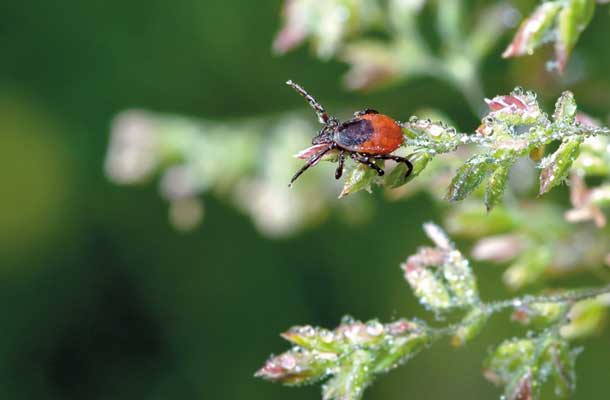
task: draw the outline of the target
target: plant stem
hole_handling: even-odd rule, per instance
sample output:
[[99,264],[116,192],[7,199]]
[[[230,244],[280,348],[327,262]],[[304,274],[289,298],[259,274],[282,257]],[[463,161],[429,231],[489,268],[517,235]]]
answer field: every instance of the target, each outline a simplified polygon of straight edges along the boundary
[[507,308],[524,305],[547,303],[556,303],[575,302],[592,298],[601,295],[610,293],[610,284],[604,287],[598,288],[581,289],[568,291],[557,295],[543,296],[532,296],[530,295],[519,298],[517,298],[490,303],[486,305],[490,310],[493,313],[500,311]]
[[[508,308],[517,307],[525,305],[548,303],[572,303],[593,298],[605,294],[610,294],[610,285],[599,288],[592,288],[567,291],[561,294],[546,296],[533,296],[529,295],[501,301],[486,303],[482,302],[475,306],[485,310],[490,315],[494,314]],[[427,328],[432,338],[432,342],[447,336],[452,336],[461,328],[470,324],[471,321],[465,320],[445,327],[437,328]]]

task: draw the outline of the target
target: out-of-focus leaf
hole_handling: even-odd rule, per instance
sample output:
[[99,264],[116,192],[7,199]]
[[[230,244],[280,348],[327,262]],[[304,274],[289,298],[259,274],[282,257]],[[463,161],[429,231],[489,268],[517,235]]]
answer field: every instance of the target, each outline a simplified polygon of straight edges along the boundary
[[519,28],[512,41],[502,55],[505,58],[527,55],[531,55],[536,48],[543,44],[545,35],[549,32],[553,25],[556,16],[561,8],[561,3],[554,1],[543,3],[536,9],[532,15],[524,20]]
[[573,173],[570,178],[570,198],[573,208],[564,214],[567,221],[576,222],[591,220],[595,223],[597,227],[601,228],[606,225],[606,217],[601,207],[610,205],[610,184],[604,184],[592,189],[587,188],[585,181],[579,174]]
[[368,40],[363,40],[346,45],[340,55],[341,59],[351,66],[344,78],[344,82],[347,88],[354,90],[360,90],[376,88],[392,83],[401,77],[401,66],[396,59],[396,54],[401,51],[392,44],[388,44],[380,41]]
[[420,301],[425,306],[435,310],[441,310],[450,308],[453,304],[449,292],[440,278],[436,276],[432,269],[427,268],[426,264],[434,260],[435,263],[442,263],[442,255],[437,253],[432,249],[421,249],[416,256],[412,256],[401,266],[404,271],[405,278]]
[[555,46],[555,50],[558,66],[560,71],[564,70],[568,59],[582,31],[586,28],[593,16],[595,8],[595,0],[569,0],[559,13],[557,22],[558,28],[558,37]]
[[283,54],[299,45],[311,36],[318,58],[327,59],[334,55],[346,39],[367,29],[379,23],[381,16],[377,0],[330,0],[321,2],[316,0],[285,0],[283,12],[284,24],[275,39],[273,47],[276,52]]
[[550,40],[555,41],[555,54],[558,71],[564,71],[568,59],[582,31],[586,28],[593,16],[595,9],[595,0],[557,0],[542,3],[531,16],[525,19],[521,25],[513,40],[503,54],[504,58],[533,54],[535,49]]
[[469,311],[462,320],[451,341],[452,345],[455,347],[459,347],[464,345],[469,342],[479,334],[489,319],[490,313],[488,309],[484,307],[476,307]]
[[539,398],[541,388],[549,379],[553,380],[556,394],[564,399],[573,392],[575,378],[574,367],[576,352],[570,350],[568,343],[551,331],[533,339],[514,339],[503,342],[492,354],[486,363],[485,376],[494,383],[505,386],[504,398],[508,400],[533,400]]
[[515,290],[532,283],[538,280],[550,263],[552,256],[551,250],[547,247],[542,245],[538,245],[523,253],[519,257],[516,262],[511,265],[504,273],[503,278],[506,285]]
[[599,297],[578,302],[572,308],[569,313],[569,324],[562,326],[561,331],[562,336],[568,339],[573,339],[586,337],[598,333],[607,319],[608,309],[610,306],[610,296],[599,296]]
[[502,235],[497,235],[484,237],[476,242],[472,250],[472,257],[476,260],[499,262],[506,262],[516,257],[525,248],[525,239],[516,234],[504,234]]

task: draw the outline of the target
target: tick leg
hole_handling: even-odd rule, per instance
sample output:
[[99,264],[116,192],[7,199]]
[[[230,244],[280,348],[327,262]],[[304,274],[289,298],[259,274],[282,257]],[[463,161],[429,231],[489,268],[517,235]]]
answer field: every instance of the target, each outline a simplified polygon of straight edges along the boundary
[[390,155],[374,155],[373,158],[375,159],[392,160],[398,163],[404,163],[407,167],[407,171],[405,175],[405,178],[410,176],[412,172],[413,168],[413,167],[412,163],[408,160],[408,158],[398,156]]
[[371,156],[365,154],[351,153],[350,156],[354,160],[366,165],[371,168],[375,170],[378,174],[379,176],[383,176],[385,171],[378,166],[372,161],[371,160]]
[[341,178],[343,172],[345,157],[345,152],[344,150],[340,150],[339,157],[338,166],[335,172],[335,177],[337,180]]
[[294,175],[291,180],[288,186],[291,187],[295,180],[309,168],[313,165],[323,156],[329,151],[335,147],[335,144],[331,144],[326,148],[315,154],[307,160],[304,166],[299,169]]
[[315,111],[318,117],[320,123],[326,124],[329,120],[329,115],[321,104],[317,102],[317,100],[312,96],[304,89],[302,87],[291,80],[290,80],[285,83],[290,86],[302,96],[307,100],[310,105]]

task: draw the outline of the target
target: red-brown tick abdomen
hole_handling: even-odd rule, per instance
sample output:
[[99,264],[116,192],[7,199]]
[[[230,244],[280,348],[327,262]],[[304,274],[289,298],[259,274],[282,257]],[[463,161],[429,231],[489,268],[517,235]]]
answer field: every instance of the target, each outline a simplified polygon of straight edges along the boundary
[[397,124],[395,120],[383,114],[366,114],[360,117],[371,122],[373,129],[372,135],[363,143],[360,146],[359,152],[371,154],[388,154],[393,152],[402,144],[404,139],[401,127]]

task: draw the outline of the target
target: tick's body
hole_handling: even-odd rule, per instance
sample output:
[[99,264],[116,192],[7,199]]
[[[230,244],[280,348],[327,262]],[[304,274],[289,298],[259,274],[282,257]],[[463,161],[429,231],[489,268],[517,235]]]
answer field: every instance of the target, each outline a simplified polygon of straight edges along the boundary
[[403,142],[403,134],[399,125],[391,118],[385,115],[373,112],[369,110],[367,113],[357,117],[340,125],[335,135],[335,141],[339,147],[349,151],[364,153],[372,155],[377,155],[388,154],[396,150]]
[[354,118],[341,123],[335,117],[330,117],[321,105],[303,89],[291,81],[286,82],[303,96],[317,113],[319,120],[324,126],[313,140],[313,144],[319,146],[319,151],[311,156],[306,163],[291,179],[290,185],[306,170],[317,163],[325,154],[332,150],[338,150],[339,156],[339,164],[335,173],[336,180],[340,178],[343,171],[345,157],[346,153],[353,159],[374,169],[381,177],[385,172],[373,161],[377,159],[389,159],[406,164],[408,177],[412,170],[412,165],[408,159],[390,154],[402,145],[404,139],[401,127],[395,120],[374,110],[369,109],[355,113]]

